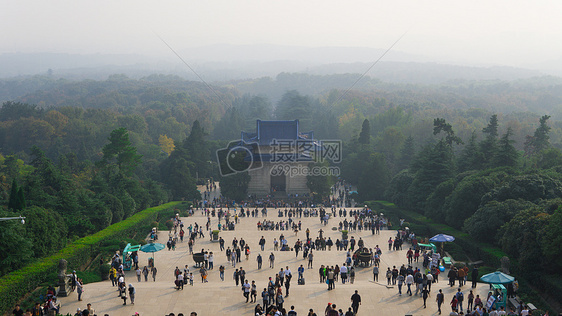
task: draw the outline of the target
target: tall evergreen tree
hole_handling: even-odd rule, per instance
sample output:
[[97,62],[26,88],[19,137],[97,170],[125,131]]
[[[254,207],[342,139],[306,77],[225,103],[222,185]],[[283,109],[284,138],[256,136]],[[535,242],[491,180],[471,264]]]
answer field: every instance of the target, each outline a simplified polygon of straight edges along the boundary
[[513,167],[517,166],[519,154],[513,144],[515,141],[510,139],[512,132],[511,128],[509,127],[505,134],[502,136],[498,142],[498,149],[496,155],[494,156],[492,165],[495,167],[500,167],[504,166],[509,167]]
[[[248,172],[243,170],[247,169],[248,163],[244,161],[247,153],[240,151],[219,151],[217,154],[217,158],[220,164],[219,168],[222,170],[227,170],[232,171],[237,170],[243,172],[235,172],[223,175],[220,176],[221,194],[230,199],[237,201],[241,201],[247,198],[247,191],[250,180],[250,176]],[[229,157],[225,155],[233,155]]]
[[482,132],[488,137],[497,138],[498,136],[498,123],[497,114],[495,114],[491,116],[488,124],[487,127],[483,128]]
[[304,96],[294,89],[286,92],[282,97],[275,110],[275,118],[282,120],[293,120],[298,119],[299,121],[301,130],[309,130],[312,126],[312,101],[308,96]]
[[129,140],[128,130],[122,127],[112,131],[108,139],[110,143],[105,145],[102,150],[103,154],[102,164],[103,164],[107,167],[113,165],[117,166],[118,171],[126,175],[130,176],[138,164],[140,164],[142,155],[137,154],[137,148],[132,146]]
[[183,200],[200,199],[200,194],[197,190],[196,181],[191,170],[196,170],[196,164],[192,157],[198,153],[193,151],[201,147],[201,143],[197,137],[201,136],[202,131],[197,121],[197,125],[195,128],[195,132],[191,138],[193,143],[188,142],[189,137],[185,139],[183,143],[177,147],[160,165],[161,179],[170,191],[174,200]]
[[361,144],[366,145],[370,144],[370,132],[371,134],[370,128],[370,124],[368,119],[365,119],[362,124],[362,128],[361,131],[359,135],[358,142]]
[[193,123],[190,135],[185,139],[182,145],[188,157],[188,161],[191,162],[190,167],[191,176],[195,176],[199,178],[211,176],[210,175],[211,164],[209,163],[210,159],[210,152],[206,141],[205,140],[206,133],[198,120]]
[[441,139],[438,143],[431,147],[429,152],[421,151],[417,160],[419,167],[409,188],[408,193],[410,200],[409,205],[413,206],[416,211],[423,211],[425,207],[425,203],[429,195],[439,184],[453,176],[454,167],[453,154],[450,145],[445,139]]
[[447,123],[445,119],[441,118],[438,118],[434,119],[434,125],[433,134],[436,135],[443,131],[446,134],[444,140],[449,147],[452,147],[452,144],[455,143],[458,145],[463,143],[462,139],[461,139],[457,136],[455,136],[455,133],[452,128],[451,124]]
[[415,149],[414,138],[410,135],[404,142],[400,150],[400,155],[399,160],[397,164],[397,171],[398,171],[409,168],[410,163],[411,163],[415,155]]
[[19,188],[18,190],[17,199],[17,205],[15,209],[16,210],[20,211],[26,208],[26,202],[24,193],[23,188]]
[[460,155],[458,162],[459,172],[462,172],[472,170],[481,170],[483,161],[481,152],[479,147],[476,142],[476,132],[473,132],[469,141],[465,146]]
[[484,140],[480,144],[480,152],[485,166],[492,166],[492,161],[497,152],[498,123],[497,115],[495,114],[490,117],[488,125],[482,130],[485,136]]
[[366,161],[366,168],[364,168],[362,173],[359,178],[358,189],[359,196],[361,200],[379,200],[384,198],[384,194],[390,180],[390,175],[384,154],[378,153],[371,153]]
[[216,139],[227,140],[234,140],[240,137],[240,132],[245,129],[246,123],[242,115],[236,107],[232,107],[227,109],[226,113],[215,127],[213,134]]
[[13,179],[12,184],[11,190],[8,202],[8,209],[12,210],[16,210],[16,209],[18,205],[18,188],[16,179]]
[[543,150],[548,148],[550,146],[549,137],[549,132],[551,128],[547,124],[547,120],[551,117],[548,115],[543,115],[539,121],[540,125],[535,131],[533,136],[527,135],[526,140],[524,146],[525,151],[525,155],[530,156],[535,155],[539,153]]

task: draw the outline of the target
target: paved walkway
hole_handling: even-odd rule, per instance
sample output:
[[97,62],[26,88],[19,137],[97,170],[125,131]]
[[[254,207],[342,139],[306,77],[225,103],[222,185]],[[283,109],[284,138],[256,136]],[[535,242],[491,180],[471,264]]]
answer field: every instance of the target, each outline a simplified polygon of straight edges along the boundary
[[[306,268],[307,262],[302,257],[296,258],[294,252],[275,252],[276,260],[274,269],[270,269],[267,259],[269,254],[273,249],[273,238],[278,238],[283,233],[292,247],[297,238],[305,239],[305,229],[310,227],[311,237],[316,237],[320,228],[334,241],[342,236],[340,232],[332,230],[340,221],[340,217],[332,218],[328,226],[321,226],[319,217],[301,218],[303,231],[299,232],[297,236],[291,231],[257,231],[256,224],[261,218],[241,218],[236,230],[221,232],[220,236],[226,240],[225,246],[230,245],[233,238],[243,238],[251,248],[250,261],[243,260],[237,267],[243,266],[249,280],[255,280],[258,287],[258,302],[262,301],[260,294],[266,285],[269,277],[274,277],[281,267],[289,266],[294,276],[291,283],[290,294],[286,299],[284,306],[288,311],[292,304],[299,315],[306,315],[311,307],[320,316],[324,315],[324,309],[329,301],[346,311],[351,303],[350,298],[356,289],[363,299],[358,315],[436,315],[435,294],[441,287],[445,294],[445,302],[443,311],[451,311],[448,303],[456,289],[448,287],[445,278],[441,277],[439,283],[433,285],[427,308],[423,309],[423,301],[419,296],[397,296],[397,287],[386,288],[384,274],[388,266],[406,264],[406,250],[387,252],[388,246],[386,242],[390,236],[394,236],[394,231],[381,231],[381,235],[371,235],[371,231],[361,231],[349,234],[358,240],[361,236],[367,247],[372,248],[379,244],[383,251],[381,266],[380,283],[374,283],[371,268],[358,268],[355,283],[342,285],[338,282],[334,291],[327,291],[327,284],[319,282],[318,269],[321,264],[340,265],[345,261],[346,253],[342,251],[336,251],[334,246],[331,251],[315,251],[314,268],[305,270],[306,285],[297,285],[297,269],[302,263]],[[179,243],[176,251],[163,250],[155,254],[155,264],[158,269],[157,281],[137,282],[134,271],[126,272],[126,284],[133,283],[136,289],[136,305],[122,305],[123,301],[118,297],[116,288],[111,286],[111,281],[88,284],[84,286],[83,302],[78,302],[76,292],[60,300],[62,304],[61,312],[74,314],[78,307],[85,308],[87,303],[91,303],[98,315],[125,316],[133,315],[137,312],[144,316],[163,316],[172,312],[177,314],[181,312],[188,316],[191,311],[196,311],[199,316],[214,315],[252,315],[255,304],[245,303],[240,287],[236,287],[232,276],[234,269],[228,263],[224,254],[219,248],[219,244],[210,242],[208,236],[204,239],[197,239],[194,249],[198,251],[203,248],[212,251],[215,255],[215,269],[209,272],[208,283],[202,283],[197,270],[193,268],[194,262],[188,251],[187,242]],[[183,268],[188,263],[195,277],[194,287],[186,286],[184,290],[175,291],[173,273],[176,266]],[[262,269],[257,271],[256,257],[259,251],[258,241],[262,235],[266,238],[266,247],[262,254],[264,261]],[[205,224],[206,219],[199,211],[193,217],[183,218],[186,227],[194,223]],[[486,297],[488,286],[480,283],[475,294]],[[276,221],[284,218],[278,218],[276,210],[270,209],[267,219]],[[224,283],[220,280],[218,268],[222,263],[226,268]],[[141,252],[139,257],[141,266],[147,263],[150,254]],[[167,232],[160,232],[160,241],[167,241]],[[466,299],[470,286],[465,285],[463,289]],[[217,226],[216,218],[213,218],[213,227]]]

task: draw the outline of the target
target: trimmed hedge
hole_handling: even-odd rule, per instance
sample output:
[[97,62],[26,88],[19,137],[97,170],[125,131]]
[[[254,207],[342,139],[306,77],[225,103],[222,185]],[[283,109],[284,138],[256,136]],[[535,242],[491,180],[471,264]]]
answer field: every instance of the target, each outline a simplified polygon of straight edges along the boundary
[[45,278],[54,272],[58,274],[58,266],[60,259],[65,259],[68,263],[68,267],[79,267],[85,265],[96,255],[100,245],[104,240],[124,238],[128,237],[137,230],[138,227],[145,226],[159,219],[160,213],[173,207],[182,202],[172,202],[141,211],[126,219],[110,226],[98,232],[75,241],[59,251],[57,254],[41,259],[16,271],[10,273],[0,278],[0,310],[1,314],[6,313],[12,309],[20,298],[31,292],[47,279]]

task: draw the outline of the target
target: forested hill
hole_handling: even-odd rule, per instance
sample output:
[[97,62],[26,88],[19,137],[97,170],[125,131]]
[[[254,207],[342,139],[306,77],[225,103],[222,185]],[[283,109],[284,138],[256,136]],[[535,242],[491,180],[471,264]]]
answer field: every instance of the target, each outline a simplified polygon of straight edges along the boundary
[[[76,106],[86,108],[109,108],[120,109],[155,103],[166,103],[170,105],[187,104],[199,105],[199,110],[208,112],[212,120],[217,120],[239,95],[248,94],[265,96],[275,105],[287,91],[296,90],[300,93],[332,102],[338,101],[340,95],[350,88],[357,94],[374,98],[383,98],[389,103],[406,107],[413,104],[422,105],[427,108],[466,109],[476,108],[507,114],[517,112],[547,113],[555,120],[562,120],[562,78],[550,76],[535,77],[510,81],[454,79],[441,84],[431,84],[431,77],[422,83],[416,84],[392,83],[385,78],[379,79],[354,73],[323,75],[314,75],[303,73],[280,73],[274,77],[267,77],[211,83],[212,90],[200,81],[190,81],[174,75],[152,75],[138,79],[132,79],[123,74],[110,76],[103,81],[89,80],[75,81],[47,76],[39,76],[4,79],[0,80],[0,102],[11,101],[18,101],[45,107]],[[205,109],[200,108],[203,103],[209,103]]]
[[206,102],[221,107],[224,114],[225,104],[231,104],[232,98],[238,94],[231,89],[215,86],[210,90],[204,83],[186,80],[176,76],[167,75],[153,75],[136,80],[121,74],[110,75],[106,80],[98,81],[93,80],[73,81],[61,79],[56,80],[47,76],[37,76],[19,80],[15,79],[0,80],[0,97],[3,101],[14,100],[45,107],[75,106],[85,108],[127,108],[159,102],[168,103],[172,105],[191,104],[198,106],[203,110],[211,112],[216,110],[207,104],[204,109],[200,106]]

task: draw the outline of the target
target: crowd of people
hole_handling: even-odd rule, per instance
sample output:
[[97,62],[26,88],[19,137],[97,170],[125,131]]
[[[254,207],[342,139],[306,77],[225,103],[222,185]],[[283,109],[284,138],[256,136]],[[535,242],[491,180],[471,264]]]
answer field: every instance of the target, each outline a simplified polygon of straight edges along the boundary
[[[254,258],[260,271],[263,261],[268,260],[270,269],[275,269],[275,251],[295,251],[295,258],[302,256],[302,264],[296,263],[297,284],[305,285],[305,272],[309,270],[317,271],[318,281],[326,284],[327,290],[331,291],[343,284],[355,284],[356,268],[363,263],[359,258],[359,254],[368,256],[366,265],[372,269],[373,281],[377,282],[385,277],[388,285],[397,286],[397,295],[418,296],[423,307],[427,307],[433,284],[439,282],[440,270],[432,261],[432,251],[421,248],[417,243],[414,232],[402,230],[388,240],[388,251],[405,251],[404,264],[379,271],[383,249],[377,245],[368,249],[363,238],[338,238],[334,241],[319,228],[315,237],[307,227],[304,235],[291,246],[283,233],[269,241],[263,236],[256,242],[262,252],[257,251]],[[225,249],[226,241],[221,237],[219,241],[220,248],[233,268],[232,277],[246,303],[255,303],[255,315],[273,315],[277,316],[296,315],[294,305],[287,309],[286,300],[289,296],[293,277],[291,268],[287,265],[266,280],[266,286],[261,289],[256,281],[251,279],[242,266],[243,259],[250,261],[250,244],[243,238],[233,238]],[[495,316],[504,315],[526,315],[525,306],[521,307],[517,314],[513,311],[507,311],[503,308],[486,310],[485,305],[488,299],[482,298],[471,290],[467,294],[463,291],[469,272],[467,267],[458,268],[452,267],[447,274],[449,286],[458,289],[449,299],[440,289],[434,297],[440,314],[445,310],[444,303],[450,302],[451,315]],[[239,223],[241,215],[235,209],[229,210],[204,208],[200,210],[207,220],[206,225],[190,224],[187,228],[177,214],[173,221],[173,225],[168,235],[168,251],[174,251],[177,244],[184,241],[184,235],[188,236],[189,253],[193,255],[193,248],[196,241],[212,231],[212,217],[218,217],[218,226],[223,218],[226,222]],[[321,218],[342,218],[337,227],[342,231],[372,230],[372,234],[377,234],[389,224],[387,218],[367,208],[356,210],[332,207],[331,209],[318,208],[310,209]],[[194,273],[201,275],[201,283],[208,283],[208,275],[214,268],[215,254],[209,250],[201,249],[203,260],[197,270],[191,271],[187,264],[183,269],[178,266],[174,269],[173,281],[177,290],[183,290],[185,285],[194,286]],[[303,231],[302,222],[293,220],[303,215],[307,209],[297,207],[280,210],[278,215],[289,219],[278,221],[263,219],[257,223],[258,230],[293,230],[296,237]],[[132,283],[126,283],[120,254],[116,253],[111,261],[110,278],[124,304],[134,304],[136,291]],[[356,290],[346,307],[342,309],[330,303],[323,312],[325,316],[351,316],[357,313],[362,301]],[[314,261],[316,251],[331,251],[333,246],[343,256],[340,264],[319,264]],[[155,282],[157,271],[153,260],[140,269],[137,260],[133,260],[138,282],[149,282],[149,275]],[[246,216],[258,217],[259,209],[240,208],[240,212]],[[93,311],[89,304],[86,309],[77,311],[77,315],[92,315]],[[220,280],[225,281],[225,266],[220,265],[218,269]],[[74,286],[80,298],[81,281],[77,276]],[[266,244],[273,244],[273,251],[262,256]],[[478,270],[475,266],[472,272],[472,279],[477,280]],[[49,305],[56,304],[54,290]],[[311,308],[308,316],[318,316]],[[267,216],[267,210],[263,207],[261,216]]]

